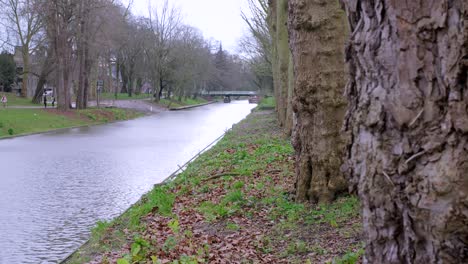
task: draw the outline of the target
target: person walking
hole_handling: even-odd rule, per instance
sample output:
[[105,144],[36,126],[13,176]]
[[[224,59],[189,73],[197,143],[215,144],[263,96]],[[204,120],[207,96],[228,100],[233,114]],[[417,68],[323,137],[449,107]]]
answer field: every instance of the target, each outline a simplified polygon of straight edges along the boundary
[[44,92],[43,97],[43,99],[44,107],[47,108],[47,96],[46,92]]
[[1,102],[4,108],[6,108],[7,104],[8,101],[6,96],[3,94],[1,98]]
[[55,96],[52,96],[52,107],[55,107]]

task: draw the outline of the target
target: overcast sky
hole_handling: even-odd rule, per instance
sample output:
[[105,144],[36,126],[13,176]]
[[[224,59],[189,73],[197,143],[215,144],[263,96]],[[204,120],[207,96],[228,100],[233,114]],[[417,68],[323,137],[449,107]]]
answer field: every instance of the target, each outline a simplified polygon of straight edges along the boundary
[[[182,12],[185,23],[200,29],[203,33],[205,38],[209,39],[211,38],[223,42],[223,47],[231,52],[235,52],[237,48],[237,43],[240,38],[247,29],[240,15],[241,10],[247,10],[247,0],[169,0],[170,4],[180,8]],[[151,6],[160,5],[164,0],[134,0],[133,5],[134,14],[139,15],[148,16],[148,1],[151,1]],[[130,0],[125,0],[123,2],[127,2]]]

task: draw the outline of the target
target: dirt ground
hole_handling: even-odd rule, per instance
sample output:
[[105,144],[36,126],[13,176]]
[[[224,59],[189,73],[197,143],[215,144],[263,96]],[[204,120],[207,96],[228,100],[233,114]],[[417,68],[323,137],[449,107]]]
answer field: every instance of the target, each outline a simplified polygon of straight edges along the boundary
[[273,111],[256,111],[235,127],[218,144],[195,161],[172,182],[157,186],[124,214],[112,222],[100,225],[93,232],[93,236],[89,243],[80,249],[68,263],[262,263],[321,263],[352,264],[359,263],[362,252],[362,241],[358,199],[348,194],[338,198],[332,205],[299,204],[292,200],[295,180],[294,165],[294,153],[289,139],[283,136]]

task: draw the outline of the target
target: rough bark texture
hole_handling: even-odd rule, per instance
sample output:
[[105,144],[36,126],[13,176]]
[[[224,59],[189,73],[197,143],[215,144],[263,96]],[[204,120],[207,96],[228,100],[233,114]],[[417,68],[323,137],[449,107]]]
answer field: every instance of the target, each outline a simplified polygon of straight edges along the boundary
[[[278,47],[276,39],[277,23],[277,0],[269,0],[268,4],[269,4],[268,24],[269,24],[272,41],[272,70],[273,80],[274,94],[276,102],[276,110],[278,114],[278,119],[280,119],[279,109],[281,104],[281,96],[279,87],[278,58],[277,53]],[[280,125],[282,120],[279,120]]]
[[347,56],[350,64],[350,81],[347,92],[350,105],[346,126],[351,138],[348,153],[349,162],[345,168],[362,201],[364,225],[367,238],[365,263],[468,263],[468,111],[467,71],[468,67],[468,4],[466,0],[429,0],[425,1],[383,0],[368,1],[344,0],[352,32]]
[[56,86],[57,96],[57,108],[61,110],[69,110],[71,105],[70,96],[69,81],[70,67],[68,55],[67,42],[66,38],[63,33],[63,35],[58,35],[54,44],[55,48],[56,59],[57,69]]
[[72,21],[73,13],[73,9],[69,6],[60,5],[58,2],[52,1],[44,1],[43,3],[47,14],[45,17],[47,26],[46,26],[50,44],[53,46],[56,71],[56,88],[57,108],[66,111],[71,108],[71,95],[70,87],[71,81],[73,48],[70,40],[71,32],[70,21]]
[[29,74],[30,76],[29,70],[30,72],[30,62],[29,47],[27,46],[23,46],[22,50],[23,64],[22,87],[21,92],[21,96],[26,98],[28,93],[27,88],[28,90]]
[[294,64],[295,86],[293,101],[293,107],[297,121],[294,128],[293,137],[293,142],[297,155],[297,171],[296,196],[297,200],[309,200],[315,202],[329,202],[334,199],[336,194],[347,189],[346,181],[340,169],[344,150],[344,142],[340,132],[346,109],[346,103],[343,94],[346,83],[345,63],[344,54],[345,38],[347,34],[345,15],[337,1],[311,0],[289,0],[289,22],[290,44],[293,55]]
[[289,48],[288,39],[287,18],[288,20],[288,4],[287,0],[269,0],[269,6],[270,10],[269,15],[269,24],[271,29],[273,48],[273,59],[272,64],[273,70],[274,88],[277,105],[277,112],[280,125],[283,127],[286,134],[290,135],[292,130],[293,122],[291,98],[294,90],[293,73],[291,65],[291,53]]
[[77,31],[77,59],[79,71],[78,76],[78,87],[76,97],[76,109],[86,109],[85,94],[85,80],[87,74],[85,64],[86,59],[85,50],[89,44],[85,41],[85,37],[87,33],[87,25],[86,21],[87,17],[87,12],[84,10],[86,9],[84,1],[80,1],[79,4],[78,16],[79,20],[79,28]]
[[287,78],[288,83],[287,96],[286,117],[285,123],[284,130],[287,135],[291,135],[294,125],[293,101],[294,90],[295,84],[294,70],[293,57],[290,49],[289,48],[289,43],[285,43],[288,47],[288,80]]

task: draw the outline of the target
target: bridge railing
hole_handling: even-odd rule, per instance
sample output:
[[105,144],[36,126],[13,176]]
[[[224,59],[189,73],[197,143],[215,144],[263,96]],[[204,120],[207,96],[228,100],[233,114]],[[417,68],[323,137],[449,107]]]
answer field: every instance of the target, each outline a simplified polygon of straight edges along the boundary
[[209,91],[211,92],[206,92],[202,93],[202,95],[207,96],[252,96],[257,95],[259,94],[255,91]]

